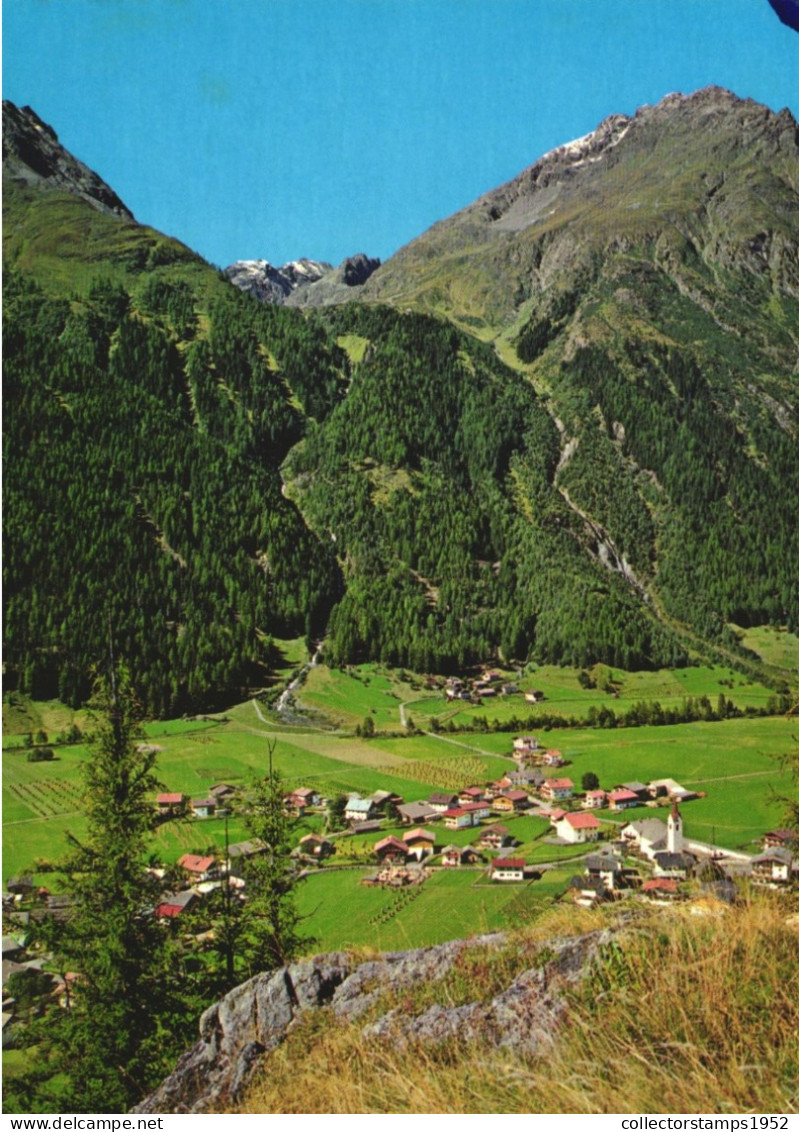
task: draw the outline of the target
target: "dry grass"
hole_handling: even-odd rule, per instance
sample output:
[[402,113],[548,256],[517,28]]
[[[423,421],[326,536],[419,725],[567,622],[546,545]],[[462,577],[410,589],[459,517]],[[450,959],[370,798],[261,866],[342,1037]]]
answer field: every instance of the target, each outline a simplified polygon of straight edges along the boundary
[[[622,928],[587,981],[569,993],[570,1011],[551,1048],[539,1061],[481,1045],[457,1043],[432,1047],[363,1039],[361,1023],[344,1023],[322,1009],[304,1017],[282,1047],[270,1056],[239,1111],[253,1113],[634,1113],[761,1112],[794,1113],[799,1111],[799,934],[786,925],[785,904],[762,897],[734,910],[697,905],[695,913],[651,911]],[[597,926],[597,917],[588,912],[578,920],[557,911],[547,922],[515,940],[511,976],[518,955],[545,936]],[[479,977],[474,991],[496,993],[496,980]],[[453,989],[442,980],[443,1002]]]

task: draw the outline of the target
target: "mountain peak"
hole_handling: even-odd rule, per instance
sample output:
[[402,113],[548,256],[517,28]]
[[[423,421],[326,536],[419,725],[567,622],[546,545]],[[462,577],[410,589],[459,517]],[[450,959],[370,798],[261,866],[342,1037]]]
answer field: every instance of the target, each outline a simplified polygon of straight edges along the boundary
[[133,214],[110,187],[97,174],[67,151],[60,143],[54,129],[42,120],[30,106],[19,108],[10,100],[3,100],[3,167],[13,179],[29,184],[33,183],[67,191],[82,198],[99,211],[128,220],[134,220]]

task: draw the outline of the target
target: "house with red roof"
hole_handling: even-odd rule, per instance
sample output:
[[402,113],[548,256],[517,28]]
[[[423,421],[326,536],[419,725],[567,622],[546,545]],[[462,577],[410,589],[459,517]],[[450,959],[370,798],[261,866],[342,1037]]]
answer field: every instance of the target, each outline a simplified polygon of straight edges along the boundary
[[597,840],[601,828],[598,820],[594,814],[587,812],[577,812],[575,813],[565,813],[561,819],[555,824],[555,830],[558,836],[570,843],[578,844]]
[[403,834],[402,841],[406,848],[409,856],[421,861],[435,852],[435,845],[436,835],[431,831],[420,828],[415,828]]
[[409,854],[408,847],[401,840],[391,835],[376,843],[373,850],[381,862],[386,862],[405,863]]
[[574,784],[570,778],[547,778],[541,786],[540,790],[541,796],[551,801],[558,800],[565,800],[572,797],[574,790]]
[[177,862],[178,866],[188,872],[195,881],[206,880],[211,879],[212,874],[216,871],[216,864],[214,856],[203,856],[191,854],[184,854]]
[[159,793],[156,798],[156,804],[159,814],[166,816],[175,816],[181,814],[185,811],[188,802],[188,798],[184,793],[170,792]]
[[607,795],[604,790],[599,789],[586,791],[582,804],[584,809],[600,809],[605,807],[607,803]]
[[638,805],[640,800],[637,794],[631,790],[623,787],[613,790],[608,794],[607,799],[609,808],[613,810],[622,810],[634,807]]
[[492,880],[501,881],[523,881],[524,878],[525,860],[520,858],[498,858],[493,861],[491,867],[491,874]]

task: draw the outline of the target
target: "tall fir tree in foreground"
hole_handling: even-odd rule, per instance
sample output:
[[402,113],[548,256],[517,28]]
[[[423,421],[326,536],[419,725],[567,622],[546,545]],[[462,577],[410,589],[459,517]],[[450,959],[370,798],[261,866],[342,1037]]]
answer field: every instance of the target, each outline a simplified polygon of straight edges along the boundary
[[96,682],[92,706],[95,720],[92,750],[86,769],[85,803],[88,829],[84,839],[69,835],[74,851],[64,867],[75,902],[74,912],[56,940],[59,963],[77,973],[69,1007],[46,1018],[41,1036],[49,1067],[66,1083],[59,1090],[58,1106],[80,1111],[123,1112],[145,1095],[163,1075],[192,1032],[195,1014],[180,1000],[172,949],[166,929],[152,914],[159,897],[159,881],[145,870],[155,816],[152,797],[157,785],[154,750],[144,742],[137,699],[125,670],[115,670]]
[[264,851],[251,859],[246,869],[247,899],[244,908],[240,952],[250,974],[284,965],[292,960],[300,950],[314,942],[300,933],[300,917],[294,901],[294,891],[297,881],[297,866],[291,855],[291,840],[284,800],[285,787],[281,775],[273,767],[274,743],[269,743],[269,774],[252,786],[247,825],[251,837],[263,845]]

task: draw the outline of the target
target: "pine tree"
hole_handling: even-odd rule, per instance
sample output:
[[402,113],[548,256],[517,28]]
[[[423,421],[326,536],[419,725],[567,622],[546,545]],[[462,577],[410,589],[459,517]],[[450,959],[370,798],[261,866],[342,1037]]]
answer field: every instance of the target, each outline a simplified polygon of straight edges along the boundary
[[263,852],[252,858],[248,864],[245,875],[247,885],[240,950],[250,974],[284,965],[297,954],[301,946],[313,942],[299,933],[300,916],[296,908],[293,895],[297,880],[297,867],[291,856],[289,821],[284,804],[284,786],[281,776],[273,767],[274,742],[269,744],[269,776],[254,784],[247,824],[249,834],[263,845]]
[[60,936],[58,962],[78,973],[69,1009],[49,1016],[44,1034],[51,1065],[65,1075],[68,1083],[61,1104],[78,1111],[117,1112],[126,1110],[158,1082],[188,1036],[193,1018],[178,998],[168,935],[152,913],[158,898],[159,882],[145,871],[149,834],[153,831],[154,752],[143,743],[137,700],[125,670],[97,680],[92,706],[95,716],[93,750],[86,769],[86,810],[88,830],[84,840],[70,835],[73,852],[64,868],[75,900],[75,910]]

